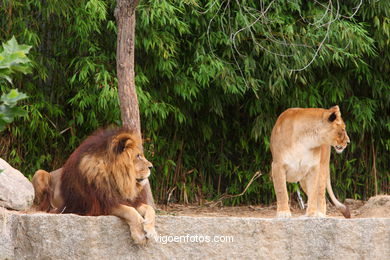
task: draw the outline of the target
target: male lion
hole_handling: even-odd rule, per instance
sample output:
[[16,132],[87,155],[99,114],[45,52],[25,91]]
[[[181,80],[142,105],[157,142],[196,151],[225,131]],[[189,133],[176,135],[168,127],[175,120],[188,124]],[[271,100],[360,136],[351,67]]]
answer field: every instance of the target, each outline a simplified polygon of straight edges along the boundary
[[329,109],[311,108],[291,108],[283,112],[278,118],[272,131],[270,147],[273,159],[272,166],[272,175],[277,201],[277,217],[290,217],[291,214],[288,203],[288,196],[286,186],[286,181],[291,182],[299,182],[303,190],[308,196],[308,205],[305,216],[326,217],[326,209],[325,190],[326,188],[333,202],[346,218],[350,218],[350,213],[348,207],[340,203],[335,197],[333,193],[330,180],[329,167],[331,146],[334,147],[337,153],[341,153],[346,147],[350,140],[345,129],[345,125],[338,106],[335,106]]
[[63,167],[51,174],[42,170],[38,170],[33,177],[32,181],[35,191],[34,205],[37,209],[55,213],[73,213],[92,216],[105,215],[113,215],[122,218],[129,224],[132,237],[137,244],[145,244],[147,240],[156,236],[155,226],[155,210],[146,203],[146,193],[144,187],[150,174],[150,170],[153,166],[143,155],[142,141],[139,135],[124,128],[99,130],[85,140],[70,156]]

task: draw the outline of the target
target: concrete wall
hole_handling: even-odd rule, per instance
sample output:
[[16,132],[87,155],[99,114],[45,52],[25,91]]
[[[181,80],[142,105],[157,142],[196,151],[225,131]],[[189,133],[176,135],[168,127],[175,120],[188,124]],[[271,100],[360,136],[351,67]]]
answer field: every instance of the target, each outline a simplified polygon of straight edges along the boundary
[[[161,236],[161,242],[152,241],[147,247],[138,247],[132,243],[128,227],[124,222],[115,217],[106,216],[98,217],[83,217],[75,215],[21,214],[14,214],[2,213],[0,217],[0,259],[157,259],[224,259],[228,258],[241,259],[373,259],[390,259],[390,218],[364,219],[309,219],[305,218],[281,219],[239,218],[223,217],[219,218],[201,217],[191,217],[157,216],[157,231]],[[233,242],[210,242],[197,243],[190,240],[214,239],[215,235],[233,237]],[[169,234],[171,240],[176,236],[181,236],[182,243],[163,243]]]

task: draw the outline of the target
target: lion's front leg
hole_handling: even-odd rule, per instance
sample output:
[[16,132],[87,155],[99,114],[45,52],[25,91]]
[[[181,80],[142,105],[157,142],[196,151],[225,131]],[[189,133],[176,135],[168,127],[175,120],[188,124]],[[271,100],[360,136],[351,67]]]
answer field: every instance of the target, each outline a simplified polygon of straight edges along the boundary
[[144,218],[143,228],[146,233],[146,237],[149,239],[156,238],[157,234],[155,228],[155,212],[152,206],[145,204],[141,204],[137,209],[137,210]]
[[145,234],[143,225],[144,221],[144,219],[136,209],[132,207],[120,204],[116,207],[115,207],[111,210],[111,214],[115,216],[119,217],[125,220],[128,224],[130,228],[131,234],[132,237],[135,243],[141,245],[145,245],[147,241]]

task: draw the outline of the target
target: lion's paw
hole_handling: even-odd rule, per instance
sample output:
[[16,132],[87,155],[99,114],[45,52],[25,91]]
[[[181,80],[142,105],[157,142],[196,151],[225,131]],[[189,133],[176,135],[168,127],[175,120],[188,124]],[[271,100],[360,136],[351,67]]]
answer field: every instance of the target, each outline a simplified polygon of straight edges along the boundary
[[280,218],[290,218],[291,216],[291,212],[289,211],[278,211],[277,214],[277,216],[275,217]]
[[154,227],[155,226],[149,226],[145,225],[144,227],[145,235],[147,239],[156,239],[157,237],[157,233]]
[[136,235],[138,236],[132,236],[133,239],[135,244],[142,246],[145,246],[148,240],[147,239],[145,236],[145,235],[140,236]]
[[143,246],[146,245],[147,241],[147,239],[143,231],[141,232],[137,230],[131,230],[131,236],[134,241],[135,244]]

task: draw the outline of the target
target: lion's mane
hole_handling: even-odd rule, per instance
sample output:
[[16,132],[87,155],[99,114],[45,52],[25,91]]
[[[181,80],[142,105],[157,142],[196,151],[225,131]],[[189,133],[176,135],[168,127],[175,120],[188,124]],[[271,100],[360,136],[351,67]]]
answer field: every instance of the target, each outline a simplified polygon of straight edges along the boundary
[[134,149],[142,149],[142,140],[137,134],[125,128],[111,129],[99,130],[87,138],[70,156],[63,167],[63,174],[61,180],[61,191],[64,202],[64,208],[58,210],[64,213],[73,213],[92,216],[103,215],[108,215],[111,209],[119,204],[123,204],[136,207],[142,203],[146,203],[146,194],[142,186],[136,182],[135,175],[135,169],[133,163]]

